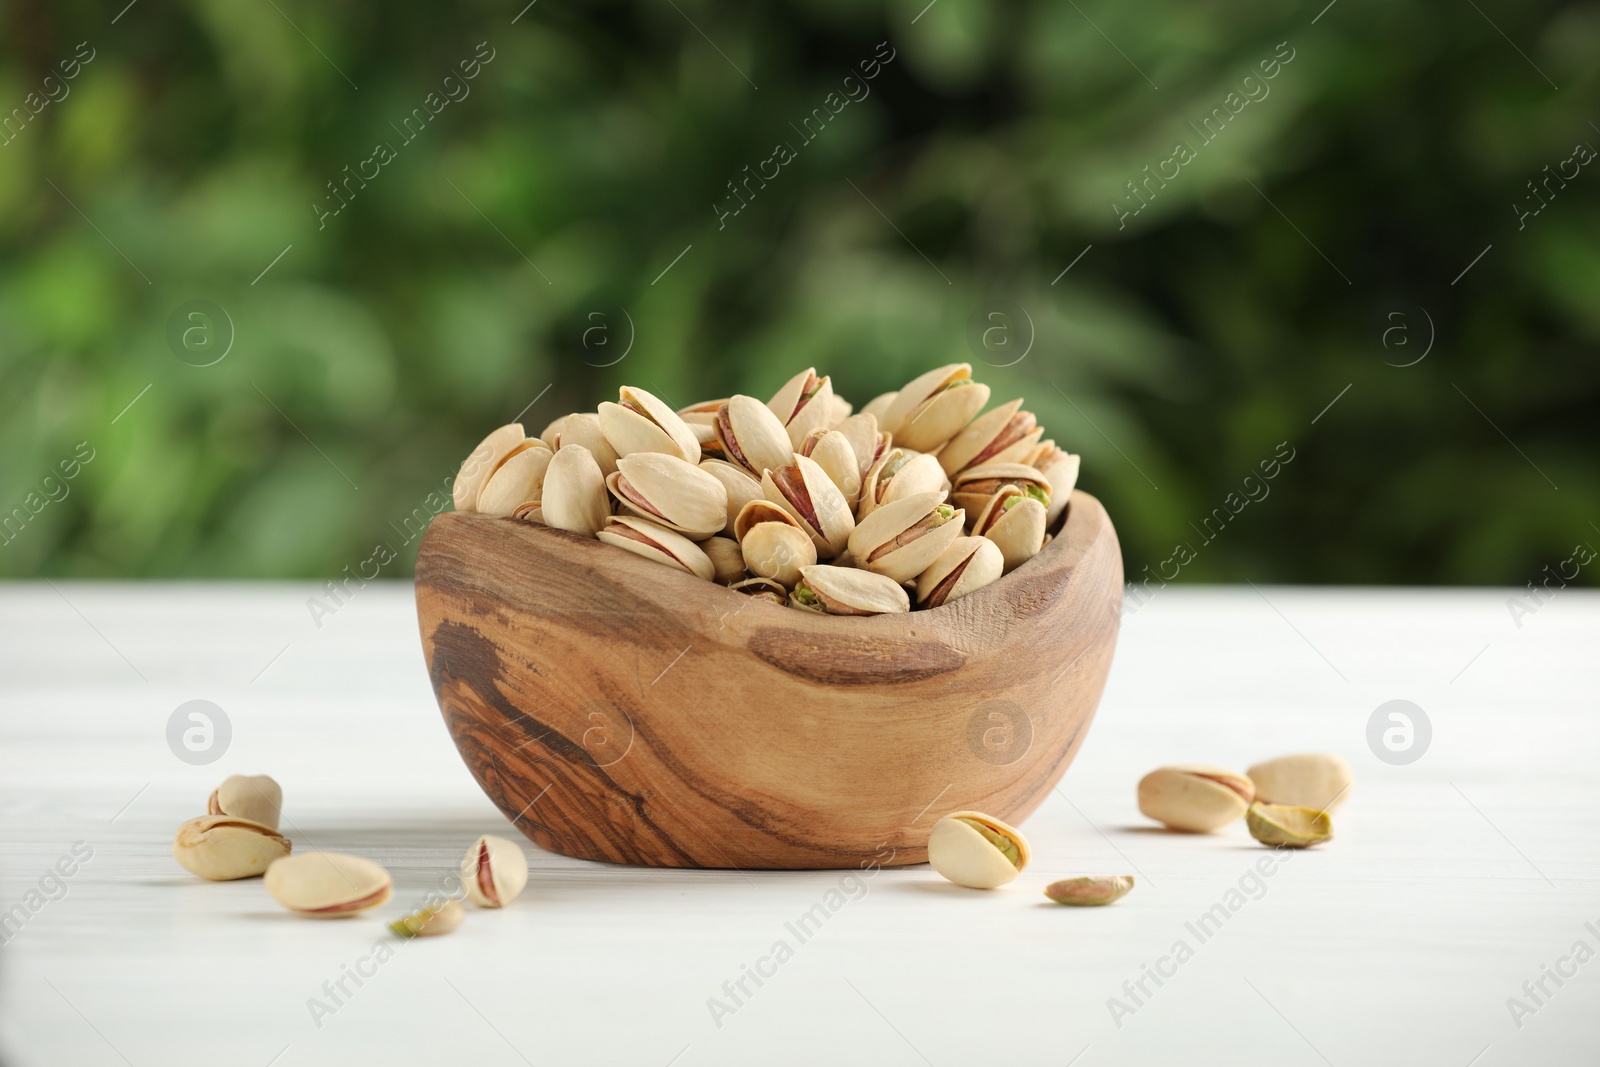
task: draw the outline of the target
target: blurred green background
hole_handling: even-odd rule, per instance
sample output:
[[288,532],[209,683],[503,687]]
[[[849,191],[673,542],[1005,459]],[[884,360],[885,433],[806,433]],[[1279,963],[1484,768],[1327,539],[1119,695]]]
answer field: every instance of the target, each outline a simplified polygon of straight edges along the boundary
[[[967,359],[1000,400],[1023,395],[1057,441],[1085,458],[1080,486],[1102,497],[1118,526],[1130,579],[1191,546],[1178,580],[1524,584],[1600,538],[1600,167],[1579,161],[1578,144],[1600,147],[1600,6],[1568,3],[1068,3],[917,0],[880,7],[826,0],[745,7],[691,0],[582,4],[152,0],[10,0],[0,19],[0,465],[0,576],[333,577],[391,546],[384,575],[407,575],[416,547],[404,525],[486,431],[522,413],[529,432],[636,383],[679,405],[740,391],[765,397],[792,372],[813,364],[857,405],[938,363]],[[1294,452],[1261,499],[1204,525],[1283,442]],[[736,216],[728,183],[764,167],[781,141],[796,153]],[[1169,164],[1180,141],[1196,158]]]

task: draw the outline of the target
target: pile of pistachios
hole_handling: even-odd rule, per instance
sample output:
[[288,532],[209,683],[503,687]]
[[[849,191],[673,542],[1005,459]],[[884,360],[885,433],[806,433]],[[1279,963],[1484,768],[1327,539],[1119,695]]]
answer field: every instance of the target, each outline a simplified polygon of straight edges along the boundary
[[578,533],[753,596],[813,612],[841,615],[870,615],[942,606],[987,585],[1029,560],[1048,542],[1076,483],[1081,458],[1057,448],[1018,399],[986,411],[991,389],[973,380],[969,363],[935,368],[857,412],[811,367],[792,377],[767,403],[743,394],[675,409],[642,388],[623,386],[617,403],[603,402],[596,412],[564,415],[531,439],[517,423],[495,429],[466,459],[452,487],[456,510],[519,519]]

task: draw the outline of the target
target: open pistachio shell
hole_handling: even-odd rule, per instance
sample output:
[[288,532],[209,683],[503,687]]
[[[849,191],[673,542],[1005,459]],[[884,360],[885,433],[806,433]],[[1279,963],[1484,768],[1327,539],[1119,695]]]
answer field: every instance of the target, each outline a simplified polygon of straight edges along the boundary
[[1259,763],[1249,768],[1246,773],[1255,785],[1257,799],[1268,803],[1307,807],[1330,811],[1334,810],[1347,796],[1353,781],[1353,775],[1348,763],[1338,755],[1323,753],[1305,753],[1285,756]]
[[616,515],[608,518],[605,526],[596,534],[599,540],[652,560],[687,572],[706,580],[713,580],[716,576],[713,562],[699,546],[683,535],[657,523],[632,515]]
[[720,532],[727,523],[727,492],[717,477],[678,457],[659,453],[635,453],[619,458],[617,471],[606,480],[607,488],[625,508],[696,539],[702,539]]
[[254,776],[232,775],[216,788],[208,799],[208,814],[223,815],[249,820],[276,830],[279,824],[282,804],[282,789],[274,779],[265,775]]
[[475,511],[492,516],[512,516],[522,504],[542,500],[543,481],[554,452],[542,444],[536,442],[506,459],[487,481],[478,496]]
[[823,565],[801,567],[802,579],[791,595],[790,602],[795,606],[834,615],[872,615],[910,611],[909,599],[904,588],[890,578],[863,570]]
[[813,459],[824,471],[845,497],[848,505],[853,509],[860,493],[862,477],[854,450],[846,436],[836,430],[818,428],[811,431],[801,443],[798,449],[799,453]]
[[521,423],[512,423],[498,428],[485,437],[463,462],[452,485],[454,507],[458,511],[473,511],[479,493],[501,461],[526,438]]
[[781,606],[786,604],[788,599],[788,590],[781,584],[771,579],[760,577],[752,577],[733,584],[728,588],[734,591]]
[[1001,549],[1004,560],[1004,572],[1008,573],[1035,555],[1042,549],[1046,533],[1047,515],[1045,505],[1015,485],[1005,485],[987,501],[973,525],[973,533],[990,539]]
[[704,426],[714,427],[719,409],[723,404],[727,403],[729,398],[718,399],[698,402],[678,410],[679,416],[692,427]]
[[859,566],[902,583],[911,581],[928,568],[964,531],[964,513],[942,502],[943,493],[929,490],[880,506],[858,524],[848,541],[849,553]]
[[789,464],[793,448],[784,425],[769,408],[754,397],[735,395],[718,411],[716,424],[717,434],[726,460],[746,470],[758,478],[767,470]]
[[1003,557],[999,547],[985,537],[956,537],[934,562],[917,578],[916,593],[918,604],[925,608],[935,608],[959,599],[999,579],[1003,572]]
[[1267,804],[1257,801],[1250,805],[1246,813],[1247,826],[1253,838],[1266,845],[1299,848],[1309,847],[1333,839],[1333,825],[1327,812],[1320,809],[1286,805]]
[[728,536],[715,536],[700,542],[699,546],[712,564],[714,571],[714,580],[720,584],[730,585],[747,577],[747,571],[739,542]]
[[972,380],[970,365],[962,363],[945,366],[925,373],[903,387],[880,421],[899,446],[926,453],[937,450],[968,424],[988,403],[990,388]]
[[1064,452],[1050,440],[1041,443],[1027,462],[1044,475],[1049,484],[1050,500],[1047,509],[1047,525],[1053,527],[1067,506],[1078,476],[1080,467],[1080,456]]
[[1225,769],[1207,765],[1175,765],[1156,769],[1146,775],[1138,784],[1138,804],[1142,813],[1172,829],[1198,833],[1209,832],[1238,819],[1246,810],[1254,798],[1254,785],[1248,777]]
[[195,875],[212,881],[231,880],[259,876],[274,862],[291,853],[291,842],[273,827],[246,819],[227,815],[207,815],[191,819],[181,825],[174,839],[173,854],[179,864]]
[[527,885],[529,870],[525,855],[517,844],[502,837],[486,835],[477,839],[465,854],[460,866],[461,878],[469,899],[481,907],[502,907],[512,902]]
[[725,527],[730,529],[740,510],[750,501],[764,499],[760,480],[741,467],[721,459],[707,458],[700,463],[700,469],[710,474],[722,483],[727,496],[727,502]]
[[834,429],[846,438],[856,459],[859,476],[864,480],[866,474],[889,445],[889,436],[879,431],[875,415],[860,413],[844,419]]
[[1047,502],[1050,489],[1049,483],[1038,470],[1023,464],[1008,463],[1004,464],[987,464],[966,469],[954,478],[951,493],[952,500],[973,516],[981,515],[987,502],[1006,485],[1014,485],[1029,495],[1045,497]]
[[1030,860],[1029,844],[1020,831],[998,819],[976,811],[959,811],[941,818],[931,831],[928,843],[928,861],[943,877],[956,884],[975,889],[993,889],[1013,881]]
[[768,470],[763,473],[763,492],[766,499],[788,511],[812,539],[820,557],[831,558],[843,552],[856,521],[843,494],[816,462],[797,453],[792,455],[793,464]]
[[953,437],[939,450],[938,459],[946,474],[952,477],[966,468],[987,463],[1013,462],[1026,463],[1036,450],[1042,431],[1032,413],[1021,410],[1022,400],[1018,399],[999,406],[975,419]]
[[275,860],[267,869],[264,880],[265,888],[276,901],[296,914],[313,918],[343,918],[362,913],[385,903],[392,897],[392,878],[382,866],[363,858],[339,853],[310,852]]
[[546,469],[542,500],[543,521],[550,526],[591,537],[595,536],[610,514],[610,504],[604,477],[591,453],[583,445],[564,445],[551,459]]
[[812,430],[830,427],[836,421],[833,417],[833,391],[830,378],[817,376],[814,368],[808,368],[787,381],[771,399],[767,406],[785,427],[791,444],[791,451],[801,451],[801,443]]
[[945,475],[933,456],[895,446],[885,450],[864,478],[857,508],[858,519],[863,520],[875,510],[885,504],[928,491],[942,491],[946,481]]
[[599,414],[585,412],[572,414],[565,418],[557,441],[544,440],[553,452],[565,444],[577,444],[589,449],[604,475],[608,475],[616,469],[617,453],[605,436]]
[[888,431],[888,427],[885,424],[885,418],[899,393],[891,391],[880,395],[876,397],[863,407],[861,413],[874,415],[880,430]]
[[598,413],[603,433],[619,457],[641,452],[655,452],[673,455],[693,464],[700,460],[700,448],[695,434],[679,415],[658,398],[644,390],[624,385],[619,391],[619,403],[601,403]]

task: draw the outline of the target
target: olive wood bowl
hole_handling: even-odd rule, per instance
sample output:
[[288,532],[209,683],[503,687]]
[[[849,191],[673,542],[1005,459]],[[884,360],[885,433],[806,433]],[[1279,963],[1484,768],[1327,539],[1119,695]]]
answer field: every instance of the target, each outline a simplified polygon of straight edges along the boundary
[[1094,714],[1112,661],[1122,597],[1121,549],[1099,500],[1075,491],[1056,538],[1037,556],[986,588],[939,609],[870,617],[830,617],[760,601],[594,540],[513,519],[447,512],[433,519],[419,550],[415,583],[423,650],[445,723],[466,765],[491,800],[536,844],[571,857],[652,866],[716,868],[850,868],[925,862],[928,832],[944,813],[974,808],[1016,824],[1036,808],[1064,774]]

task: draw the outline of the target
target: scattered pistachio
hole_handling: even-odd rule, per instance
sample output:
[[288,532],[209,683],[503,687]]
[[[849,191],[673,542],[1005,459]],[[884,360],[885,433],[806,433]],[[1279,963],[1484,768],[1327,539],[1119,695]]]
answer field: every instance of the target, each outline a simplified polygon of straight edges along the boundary
[[460,873],[469,899],[481,907],[498,908],[510,903],[521,893],[529,878],[529,869],[525,855],[516,843],[501,837],[486,835],[477,839],[462,858]]
[[461,924],[465,916],[465,910],[459,900],[450,900],[436,906],[421,908],[389,924],[389,929],[399,937],[406,938],[437,936],[451,932]]
[[385,904],[392,896],[392,878],[382,866],[363,858],[339,853],[311,852],[278,859],[266,869],[264,881],[267,891],[277,902],[296,914],[312,918],[345,918]]
[[250,820],[227,815],[207,815],[191,819],[181,825],[174,839],[173,854],[178,863],[193,874],[209,880],[220,881],[260,876],[276,861],[289,855],[292,843],[272,827]]
[[1255,802],[1250,805],[1246,814],[1246,822],[1251,835],[1264,845],[1300,848],[1308,847],[1330,840],[1333,836],[1333,828],[1330,816],[1322,809]]
[[940,819],[931,832],[928,844],[928,861],[946,879],[956,884],[975,889],[991,889],[1010,883],[1026,865],[1030,855],[1028,843],[1019,830],[993,817],[974,811],[958,811]]
[[279,826],[282,802],[282,790],[278,783],[268,775],[253,776],[233,775],[226,779],[209,797],[207,807],[210,815],[226,815],[244,819],[275,829]]
[[1145,815],[1173,829],[1191,832],[1209,832],[1240,818],[1254,798],[1254,786],[1249,778],[1224,769],[1203,765],[1176,765],[1153,770],[1141,780],[1138,787],[1138,806]]
[[1339,756],[1330,754],[1296,754],[1265,761],[1249,768],[1247,773],[1255,785],[1257,799],[1270,803],[1309,807],[1332,811],[1345,799],[1353,782],[1353,775],[1347,762]]
[[1115,902],[1131,891],[1135,883],[1133,875],[1098,875],[1071,878],[1055,882],[1046,887],[1044,894],[1055,903],[1072,906],[1102,906]]

